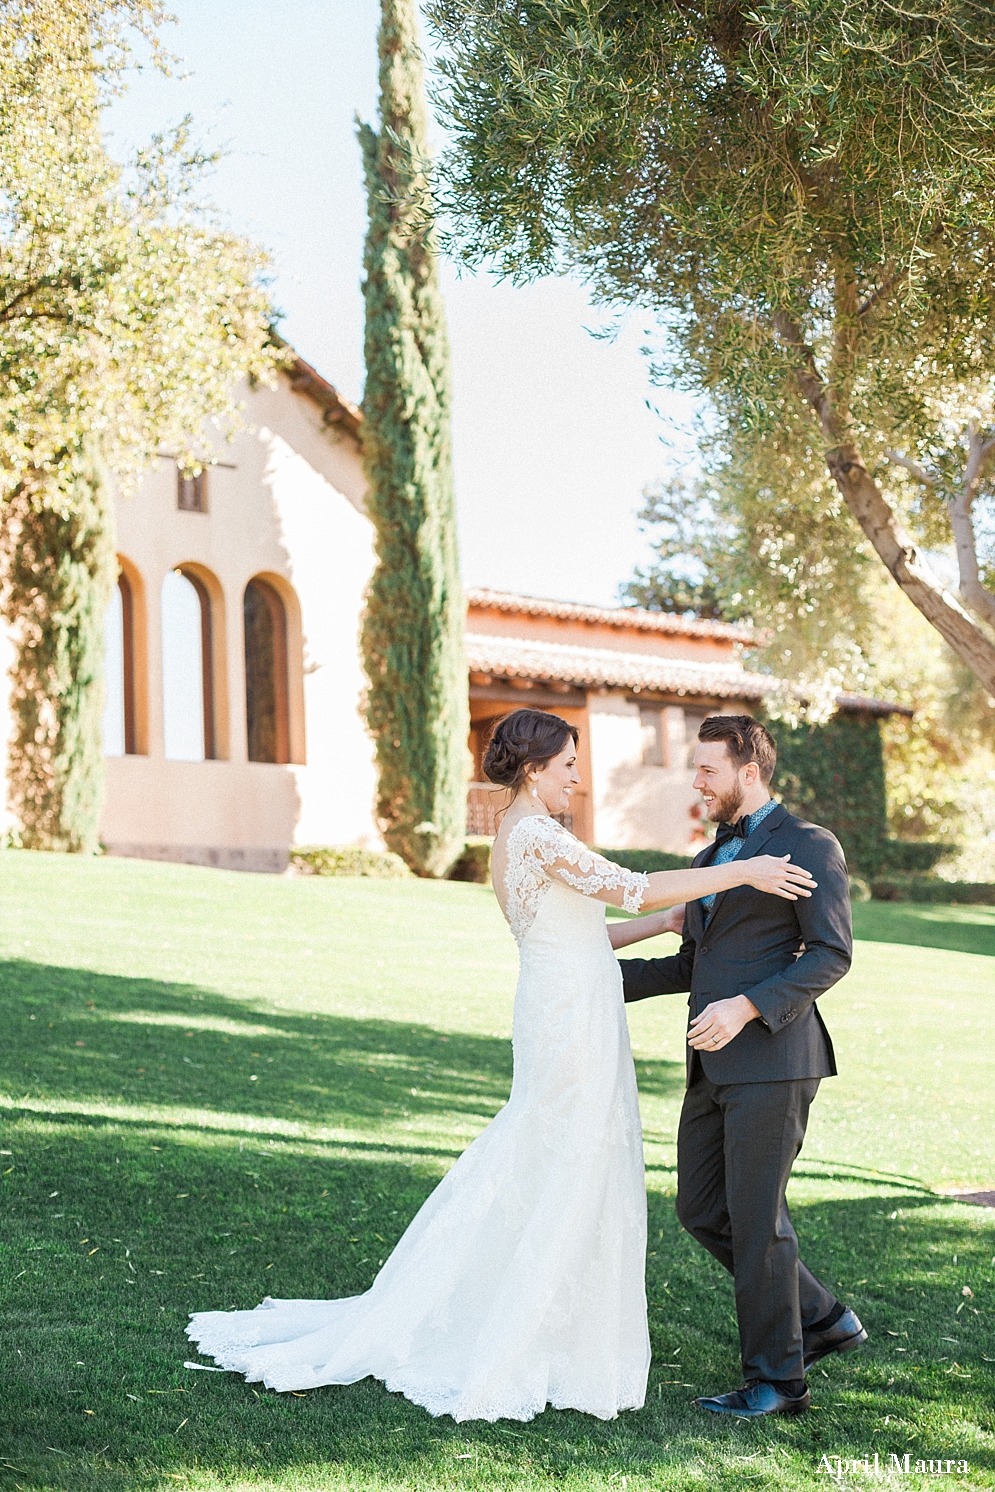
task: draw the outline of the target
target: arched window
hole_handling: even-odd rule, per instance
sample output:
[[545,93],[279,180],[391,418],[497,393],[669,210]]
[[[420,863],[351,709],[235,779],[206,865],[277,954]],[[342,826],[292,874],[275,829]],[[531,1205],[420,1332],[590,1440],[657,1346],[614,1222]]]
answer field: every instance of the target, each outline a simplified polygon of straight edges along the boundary
[[283,600],[273,585],[259,578],[255,578],[246,585],[243,605],[245,646],[246,696],[248,759],[255,762],[286,763],[290,761],[290,741],[288,695],[287,615]]
[[212,613],[209,592],[200,577],[183,567],[170,572],[162,583],[163,708],[165,757],[174,760],[200,761],[215,758],[215,711],[214,707]]
[[132,586],[126,574],[122,572],[112,593],[105,617],[105,678],[106,696],[103,720],[103,737],[104,753],[110,757],[137,754],[135,626],[135,604]]

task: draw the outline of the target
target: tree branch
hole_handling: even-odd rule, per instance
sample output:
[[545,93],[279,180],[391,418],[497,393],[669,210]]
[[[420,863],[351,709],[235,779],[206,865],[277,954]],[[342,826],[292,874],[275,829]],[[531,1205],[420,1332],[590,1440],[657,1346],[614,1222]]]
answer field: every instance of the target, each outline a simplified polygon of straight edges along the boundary
[[[77,277],[45,277],[25,287],[0,307],[0,321],[7,321],[13,312],[21,303],[44,290],[55,290],[80,289]],[[52,315],[53,313],[38,312],[37,315]]]
[[813,410],[827,439],[835,442],[839,437],[835,424],[828,385],[819,371],[813,349],[806,341],[800,328],[786,310],[775,311],[773,322],[775,330],[785,343],[801,354],[801,361],[794,371],[803,397]]
[[925,486],[935,489],[940,488],[942,484],[940,477],[926,471],[918,462],[895,451],[888,449],[885,453],[889,461],[901,466],[910,472],[916,480]]
[[867,295],[858,308],[858,317],[863,318],[884,303],[891,295],[894,290],[907,278],[908,266],[900,269],[891,264],[888,272],[878,287]]
[[23,289],[0,307],[0,322],[8,319],[19,304],[33,295],[41,288],[41,281]]
[[[901,267],[890,261],[880,285],[866,296],[859,306],[858,312],[859,318],[870,317],[870,313],[881,306],[891,297],[892,293],[908,279],[911,268],[909,262]],[[933,242],[943,234],[943,222],[937,222],[925,238],[927,243]]]
[[889,272],[882,281],[879,286],[864,297],[856,310],[859,316],[865,316],[886,300],[894,289],[900,279],[904,279],[904,270],[895,269],[894,264],[889,264]]

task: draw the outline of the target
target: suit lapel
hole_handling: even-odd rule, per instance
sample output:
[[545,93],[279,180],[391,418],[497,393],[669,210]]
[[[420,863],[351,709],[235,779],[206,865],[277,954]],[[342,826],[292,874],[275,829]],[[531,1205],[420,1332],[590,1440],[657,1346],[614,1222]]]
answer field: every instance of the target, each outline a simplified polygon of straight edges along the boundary
[[[743,861],[767,852],[767,841],[788,815],[782,804],[769,813],[767,817],[747,839],[735,860]],[[708,928],[713,928],[728,892],[722,892],[717,895],[708,920]]]

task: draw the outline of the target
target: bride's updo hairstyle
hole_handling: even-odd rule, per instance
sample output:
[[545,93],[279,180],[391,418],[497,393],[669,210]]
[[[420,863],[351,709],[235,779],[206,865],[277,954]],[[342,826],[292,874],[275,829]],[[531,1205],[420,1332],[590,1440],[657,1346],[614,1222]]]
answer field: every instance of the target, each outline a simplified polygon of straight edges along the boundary
[[562,751],[570,738],[577,745],[579,731],[557,715],[533,709],[521,708],[500,720],[493,731],[483,761],[483,772],[490,782],[517,792],[526,779],[528,767],[543,768]]

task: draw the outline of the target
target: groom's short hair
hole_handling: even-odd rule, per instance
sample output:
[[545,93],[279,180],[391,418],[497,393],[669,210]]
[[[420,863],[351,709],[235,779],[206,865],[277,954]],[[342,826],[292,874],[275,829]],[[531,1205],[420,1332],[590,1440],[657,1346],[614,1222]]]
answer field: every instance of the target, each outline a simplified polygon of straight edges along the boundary
[[762,723],[747,715],[715,715],[706,717],[699,728],[698,739],[702,741],[725,741],[728,754],[738,769],[752,762],[756,762],[762,783],[769,784],[774,773],[777,755],[776,744],[771,734]]

